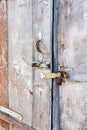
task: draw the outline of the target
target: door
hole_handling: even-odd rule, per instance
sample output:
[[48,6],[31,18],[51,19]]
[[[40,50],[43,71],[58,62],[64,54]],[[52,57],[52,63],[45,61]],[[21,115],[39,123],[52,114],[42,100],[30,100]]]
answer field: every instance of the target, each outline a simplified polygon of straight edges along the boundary
[[[86,7],[87,1],[85,0],[36,0],[1,0],[0,3],[0,130],[87,130],[87,109],[86,111],[87,103],[87,88],[86,90],[87,82],[87,74],[86,70],[87,68],[86,57],[87,53],[86,42],[86,36],[87,28],[86,30],[87,20],[86,15],[87,5]],[[67,77],[60,86],[57,78],[52,80],[50,79],[43,78],[43,75],[49,74],[51,71],[55,73],[59,71],[67,73]],[[3,111],[10,112],[10,114],[3,114]],[[15,115],[21,118],[14,118]]]
[[[0,3],[0,107],[3,106],[9,110],[10,110],[17,113],[15,114],[20,114],[20,116],[24,118],[22,119],[24,120],[20,121],[15,120],[14,115],[11,117],[5,114],[0,113],[0,130],[35,130],[33,129],[40,130],[48,130],[50,125],[50,95],[51,91],[50,86],[50,81],[47,81],[40,78],[40,73],[46,73],[50,72],[50,70],[45,68],[41,69],[37,67],[32,67],[32,63],[37,63],[41,61],[39,60],[43,60],[44,64],[47,62],[50,62],[50,4],[49,0],[42,0],[44,1],[38,0],[1,0]],[[40,46],[38,51],[38,49],[37,44],[40,39],[41,41]],[[1,107],[0,110],[1,112]]]
[[59,89],[60,91],[60,129],[63,130],[87,130],[87,5],[87,1],[85,0],[59,0],[59,6],[58,29],[58,37],[57,35],[58,41],[58,57],[59,69],[67,72],[69,76],[67,80],[62,85]]

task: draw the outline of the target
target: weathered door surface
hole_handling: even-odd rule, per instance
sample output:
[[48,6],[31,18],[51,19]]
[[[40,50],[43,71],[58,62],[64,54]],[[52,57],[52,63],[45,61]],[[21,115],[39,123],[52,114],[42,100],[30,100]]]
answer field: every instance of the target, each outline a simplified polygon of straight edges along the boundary
[[28,126],[32,127],[37,130],[48,130],[50,125],[49,126],[50,120],[49,121],[50,106],[50,82],[39,78],[41,72],[47,73],[50,71],[45,69],[41,70],[36,68],[32,69],[32,62],[36,62],[40,60],[41,55],[36,48],[36,44],[38,40],[42,37],[40,47],[43,54],[43,62],[47,62],[50,61],[50,8],[50,4],[49,0],[0,0],[0,105],[3,106],[8,107],[12,110],[16,112],[21,114],[23,117],[23,122],[27,124],[27,127],[25,124],[24,127],[13,120],[10,124],[5,121],[3,116],[3,120],[0,120],[0,130],[32,130],[27,128]]
[[[22,121],[16,121],[15,119],[5,115],[0,112],[0,130],[87,130],[87,0],[0,0],[0,106],[3,106],[13,111],[22,115],[23,119]],[[55,80],[45,79],[40,78],[41,75],[50,73],[51,69],[55,72],[59,69],[59,70],[67,72],[69,76],[64,83],[60,86],[56,85]],[[45,64],[50,62],[53,68],[50,69],[45,68]],[[43,63],[41,69],[38,67],[33,67],[39,63]],[[55,46],[56,50],[53,50],[52,46]],[[58,56],[58,60],[55,59],[55,56]],[[52,54],[51,55],[52,51],[57,53]],[[58,101],[58,94],[60,99]],[[60,115],[58,112],[60,108]],[[57,21],[58,23],[58,29],[57,27]],[[56,45],[58,45],[58,51]],[[53,55],[53,61],[51,61]],[[57,35],[57,30],[59,31]],[[59,105],[59,108],[56,107]]]
[[59,8],[58,27],[58,54],[59,60],[58,58],[59,64],[60,71],[61,70],[63,70],[68,72],[70,76],[70,80],[69,78],[61,87],[60,85],[60,124],[61,130],[87,130],[87,0],[59,0]]

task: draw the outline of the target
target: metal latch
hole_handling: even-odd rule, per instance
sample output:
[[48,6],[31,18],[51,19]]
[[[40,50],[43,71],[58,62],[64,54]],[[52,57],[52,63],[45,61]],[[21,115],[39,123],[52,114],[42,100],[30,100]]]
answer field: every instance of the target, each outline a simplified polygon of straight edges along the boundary
[[58,71],[57,73],[53,73],[45,74],[41,73],[40,76],[40,78],[45,79],[55,79],[56,78],[58,82],[57,81],[58,85],[59,85],[63,84],[61,83],[64,82],[67,77],[67,73],[63,71]]
[[44,69],[50,69],[50,63],[49,62],[43,63],[37,62],[33,62],[32,65],[33,68]]

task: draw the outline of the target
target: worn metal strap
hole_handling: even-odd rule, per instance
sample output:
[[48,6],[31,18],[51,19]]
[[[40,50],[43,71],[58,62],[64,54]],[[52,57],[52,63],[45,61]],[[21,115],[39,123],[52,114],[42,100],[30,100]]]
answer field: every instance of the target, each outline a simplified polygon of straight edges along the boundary
[[23,119],[22,115],[10,109],[3,106],[0,106],[0,112],[1,112],[10,116],[16,119],[17,120],[21,121]]
[[7,115],[2,113],[1,111],[0,113],[0,119],[4,121],[5,121],[11,125],[15,126],[15,127],[20,129],[21,130],[36,130],[34,129],[25,123],[14,119],[11,117]]

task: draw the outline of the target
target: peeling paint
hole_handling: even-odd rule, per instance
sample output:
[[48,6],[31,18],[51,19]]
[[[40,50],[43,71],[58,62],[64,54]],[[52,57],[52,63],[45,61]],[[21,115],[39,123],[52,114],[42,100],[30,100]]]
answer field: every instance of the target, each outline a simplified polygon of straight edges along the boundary
[[[7,23],[6,14],[6,1],[0,1],[0,105],[5,106],[7,107],[8,105],[8,100],[7,96],[8,98],[7,93],[7,26],[6,21]],[[4,122],[6,121],[1,121],[0,119],[0,125],[2,125],[4,127],[8,128],[8,123]]]

